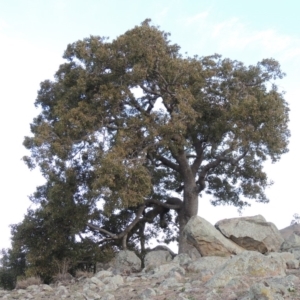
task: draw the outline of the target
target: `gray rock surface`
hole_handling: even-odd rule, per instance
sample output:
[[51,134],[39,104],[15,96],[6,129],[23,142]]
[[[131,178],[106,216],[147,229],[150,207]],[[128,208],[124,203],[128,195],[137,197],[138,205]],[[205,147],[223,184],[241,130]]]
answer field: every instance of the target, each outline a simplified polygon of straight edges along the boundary
[[233,278],[238,278],[244,276],[259,278],[264,278],[277,276],[278,277],[282,277],[286,275],[286,264],[283,258],[279,256],[277,257],[273,257],[265,256],[258,252],[250,251],[247,251],[235,256],[224,264],[221,267],[211,279],[207,282],[207,286],[213,288],[223,287],[227,285]]
[[258,216],[226,219],[220,221],[215,224],[215,227],[226,237],[245,249],[253,251],[257,251],[261,253],[265,253],[279,251],[282,244],[284,240],[276,226],[272,222],[267,222],[263,216],[257,215]]
[[172,260],[172,256],[169,251],[162,250],[158,250],[156,251],[152,251],[146,254],[144,261],[145,268],[148,269],[156,267],[171,261]]
[[229,256],[233,254],[237,254],[246,250],[244,249],[222,235],[214,226],[204,219],[198,216],[193,216],[189,221],[184,229],[184,233],[186,237],[188,242],[194,246],[199,252],[203,256]]
[[281,250],[284,251],[290,250],[292,249],[296,250],[300,250],[300,236],[294,233],[291,234],[291,235],[286,238],[285,239],[281,247]]
[[164,245],[159,245],[150,250],[153,251],[157,251],[161,250],[164,251],[168,251],[172,257],[173,259],[176,255],[176,253],[175,253],[168,247]]
[[113,267],[116,271],[128,273],[133,272],[137,272],[141,270],[141,261],[139,257],[132,251],[126,250],[122,251],[120,251],[116,256],[115,261]]
[[300,236],[300,224],[294,224],[292,225],[291,225],[287,227],[280,230],[279,231],[283,238],[286,239],[290,236],[290,235],[295,234],[299,236]]

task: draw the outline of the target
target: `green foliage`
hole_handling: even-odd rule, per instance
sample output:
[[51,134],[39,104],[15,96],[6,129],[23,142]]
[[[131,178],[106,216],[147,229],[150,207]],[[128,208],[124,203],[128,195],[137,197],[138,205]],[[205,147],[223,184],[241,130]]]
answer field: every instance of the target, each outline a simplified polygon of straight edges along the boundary
[[26,263],[25,254],[19,249],[2,249],[1,251],[0,268],[0,287],[11,290],[15,287],[16,281],[18,276],[21,276],[25,274]]
[[[153,237],[157,237],[163,227],[166,241],[177,239],[179,221],[179,243],[183,227],[191,216],[198,213],[198,196],[205,192],[211,195],[213,204],[232,204],[240,209],[249,204],[248,200],[253,199],[260,202],[269,202],[263,190],[272,183],[263,169],[263,163],[268,159],[275,162],[286,152],[290,133],[287,126],[289,109],[283,94],[275,84],[275,80],[283,77],[279,63],[273,59],[265,59],[255,65],[246,66],[241,62],[216,55],[204,57],[182,57],[179,46],[170,42],[168,34],[153,26],[146,20],[141,26],[137,26],[112,41],[98,36],[92,36],[69,45],[64,54],[66,62],[59,67],[54,81],[46,80],[41,84],[35,104],[41,111],[31,124],[32,137],[25,137],[24,146],[31,152],[31,156],[23,158],[29,168],[39,167],[46,180],[45,185],[39,187],[30,199],[40,207],[35,211],[29,211],[22,224],[15,227],[13,234],[15,241],[26,248],[26,257],[30,263],[28,267],[38,271],[42,277],[49,273],[54,258],[60,260],[68,256],[75,261],[89,249],[97,245],[106,246],[110,249],[125,247],[137,248],[138,242],[143,252],[146,241]],[[84,235],[80,242],[76,242],[75,236]],[[178,202],[170,198],[175,192]]]
[[26,265],[24,261],[23,273],[26,277],[37,276],[41,277],[47,283],[51,281],[54,275],[61,271],[61,266],[65,265],[65,261],[68,260],[68,272],[74,271],[82,265],[92,265],[99,261],[106,261],[112,259],[113,253],[108,246],[100,247],[88,238],[84,238],[76,242],[75,233],[79,231],[78,227],[81,223],[76,221],[75,211],[69,211],[68,214],[64,211],[54,213],[48,210],[48,206],[35,210],[28,210],[24,220],[20,223],[12,226],[12,250],[21,249],[24,257],[26,257]]
[[13,273],[9,270],[2,268],[0,268],[0,287],[7,290],[10,290],[14,289],[16,280],[16,278]]

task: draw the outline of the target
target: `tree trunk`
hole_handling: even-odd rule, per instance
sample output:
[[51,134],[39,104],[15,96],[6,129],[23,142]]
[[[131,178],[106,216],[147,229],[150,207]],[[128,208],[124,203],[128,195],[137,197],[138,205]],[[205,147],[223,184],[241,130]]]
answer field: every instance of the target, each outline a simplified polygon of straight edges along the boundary
[[178,253],[189,253],[192,248],[194,248],[192,245],[188,244],[188,243],[183,233],[184,228],[188,222],[191,217],[197,215],[198,211],[198,190],[196,184],[191,184],[193,185],[185,185],[184,192],[183,206],[179,213],[178,217],[179,221],[179,248]]

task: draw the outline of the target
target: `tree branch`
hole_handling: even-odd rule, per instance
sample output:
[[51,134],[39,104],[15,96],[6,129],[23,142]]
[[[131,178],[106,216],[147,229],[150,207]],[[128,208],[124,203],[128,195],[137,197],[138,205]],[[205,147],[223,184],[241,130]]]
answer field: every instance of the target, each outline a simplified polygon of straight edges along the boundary
[[154,204],[165,208],[177,210],[177,209],[181,209],[182,205],[182,200],[178,199],[180,198],[173,197],[169,197],[166,202],[162,202],[158,200],[154,199],[149,199],[145,200],[145,204]]
[[[137,211],[135,219],[132,221],[130,225],[128,225],[126,229],[122,232],[118,234],[114,234],[108,231],[90,223],[87,223],[87,226],[94,230],[96,230],[109,236],[111,237],[109,238],[103,239],[106,240],[111,238],[112,239],[120,239],[128,235],[128,234],[132,229],[141,219],[145,206],[146,205],[141,205]],[[124,246],[124,239],[122,243]]]
[[94,230],[98,231],[105,234],[109,236],[113,239],[117,239],[117,235],[110,232],[97,226],[90,223],[87,223],[87,226]]
[[161,155],[155,155],[156,158],[160,161],[161,161],[161,163],[167,167],[169,167],[174,170],[174,171],[179,172],[179,165],[176,164],[172,162],[168,159]]
[[204,190],[206,185],[205,182],[205,178],[209,170],[214,168],[218,166],[221,162],[227,162],[231,164],[233,166],[235,165],[242,159],[247,155],[248,151],[248,149],[247,149],[239,156],[235,159],[234,159],[231,157],[226,157],[226,155],[229,151],[229,149],[228,149],[224,151],[223,154],[218,157],[213,161],[209,163],[205,166],[199,174],[199,177],[197,181],[198,185],[199,185],[200,191]]
[[201,141],[197,141],[194,145],[196,152],[197,155],[191,167],[192,171],[194,175],[195,176],[203,160],[203,156],[204,148],[202,145],[203,142]]
[[141,89],[143,89],[144,92],[152,94],[157,96],[158,97],[162,97],[162,95],[156,91],[153,90],[146,87],[142,85],[139,85]]

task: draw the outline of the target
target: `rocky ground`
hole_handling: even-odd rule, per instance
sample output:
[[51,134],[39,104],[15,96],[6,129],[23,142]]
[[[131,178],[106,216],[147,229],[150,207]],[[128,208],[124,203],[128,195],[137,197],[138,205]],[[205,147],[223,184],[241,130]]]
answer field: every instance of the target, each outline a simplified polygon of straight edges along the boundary
[[[281,276],[273,276],[269,277],[263,276],[259,277],[255,276],[250,276],[243,271],[241,271],[239,276],[221,277],[228,283],[220,285],[216,278],[221,274],[220,269],[231,259],[238,270],[242,268],[231,258],[222,258],[218,257],[202,258],[192,261],[188,257],[181,256],[170,262],[154,268],[145,269],[141,272],[137,273],[125,274],[126,272],[121,273],[117,270],[104,270],[92,275],[92,278],[86,274],[78,278],[73,278],[67,281],[58,282],[50,285],[32,285],[24,289],[19,289],[11,291],[0,291],[0,299],[60,299],[93,300],[99,299],[108,300],[130,300],[145,299],[168,300],[174,299],[185,300],[201,299],[206,300],[231,300],[236,299],[240,300],[261,299],[275,300],[286,299],[300,299],[300,269],[286,269]],[[238,255],[242,257],[246,253]]]
[[226,219],[217,223],[215,227],[199,216],[194,216],[189,222],[184,230],[188,240],[193,246],[190,253],[176,255],[166,247],[159,246],[147,253],[144,259],[145,268],[141,271],[141,261],[134,252],[126,250],[120,251],[107,267],[99,266],[103,269],[95,274],[85,274],[75,278],[63,276],[53,285],[38,284],[24,285],[19,284],[19,288],[12,291],[0,290],[0,299],[34,299],[119,300],[147,299],[166,300],[176,299],[181,300],[265,300],[300,299],[300,224],[294,224],[280,231],[273,224],[268,222],[261,216]]

